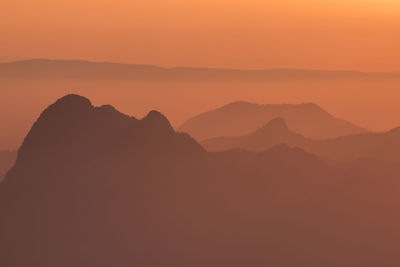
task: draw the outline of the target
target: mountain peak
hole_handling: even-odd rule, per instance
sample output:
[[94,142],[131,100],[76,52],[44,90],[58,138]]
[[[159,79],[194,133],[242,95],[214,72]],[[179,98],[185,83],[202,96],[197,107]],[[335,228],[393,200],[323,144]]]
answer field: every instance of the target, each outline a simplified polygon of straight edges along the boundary
[[52,106],[69,106],[77,108],[80,107],[91,107],[92,105],[89,99],[86,98],[82,96],[75,94],[69,94],[57,100]]
[[56,116],[57,118],[64,117],[68,117],[78,114],[86,113],[93,107],[89,99],[75,94],[69,94],[59,99],[54,103],[44,110],[39,119],[40,120],[47,119]]
[[75,94],[69,94],[59,99],[54,103],[44,110],[35,124],[34,127],[42,124],[55,125],[59,125],[60,123],[64,123],[68,121],[75,120],[89,113],[93,108],[93,107],[89,99]]
[[146,117],[142,119],[143,122],[150,125],[156,129],[157,130],[162,130],[173,131],[173,129],[169,121],[163,114],[158,111],[154,110],[153,110],[149,112]]
[[278,118],[273,119],[266,124],[255,132],[256,133],[258,133],[268,131],[281,132],[285,132],[289,130],[285,120],[281,117],[276,117]]
[[283,117],[278,117],[274,119],[273,119],[267,123],[264,127],[274,128],[281,129],[288,129],[286,122]]

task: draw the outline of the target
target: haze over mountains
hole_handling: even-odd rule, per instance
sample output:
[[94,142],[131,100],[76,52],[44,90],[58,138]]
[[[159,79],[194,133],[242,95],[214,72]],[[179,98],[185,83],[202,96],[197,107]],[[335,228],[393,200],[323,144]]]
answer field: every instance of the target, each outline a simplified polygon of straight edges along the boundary
[[[88,96],[97,106],[112,102],[120,110],[127,114],[136,114],[144,117],[149,109],[163,110],[175,128],[183,124],[188,118],[231,102],[241,101],[264,104],[297,103],[315,103],[327,110],[336,117],[345,119],[365,128],[375,131],[386,131],[400,124],[400,118],[395,115],[400,113],[400,108],[396,97],[400,83],[400,76],[396,74],[374,73],[365,73],[353,71],[333,71],[282,69],[258,70],[237,70],[181,67],[175,68],[163,68],[155,66],[144,65],[92,62],[77,60],[57,60],[35,59],[0,64],[0,121],[7,126],[0,132],[0,150],[15,150],[21,143],[33,121],[48,104],[55,101],[61,95],[75,93]],[[263,121],[258,127],[267,122]]]
[[113,1],[107,0],[0,0],[0,156],[0,267],[400,267],[400,34],[400,0],[303,0],[222,0],[202,1],[180,0]]
[[267,122],[277,117],[283,117],[288,123],[290,128],[308,137],[319,139],[335,137],[366,132],[366,130],[351,123],[341,119],[336,118],[325,111],[315,104],[311,103],[300,104],[262,105],[254,104],[246,102],[234,102],[214,110],[209,111],[198,115],[190,119],[177,129],[188,133],[197,139],[201,140],[219,136],[235,136],[247,134],[259,128]]
[[338,162],[345,162],[368,158],[378,160],[400,161],[400,127],[384,133],[368,133],[349,135],[331,139],[319,140],[315,140],[308,138],[289,129],[284,119],[277,118],[272,120],[264,126],[250,134],[244,136],[234,137],[218,137],[205,140],[201,143],[205,148],[211,151],[222,151],[237,148],[241,148],[253,151],[262,151],[281,144],[286,144],[292,147],[297,147],[321,157],[326,160]]
[[[141,120],[124,115],[111,106],[94,107],[88,99],[75,95],[69,95],[60,99],[46,109],[32,127],[19,150],[17,162],[0,186],[0,264],[9,267],[32,266],[118,267],[129,266],[217,266],[221,267],[258,266],[337,266],[394,267],[400,264],[397,245],[400,241],[400,216],[398,212],[400,180],[400,168],[398,164],[372,160],[357,160],[339,168],[325,163],[316,156],[299,149],[281,145],[259,153],[237,150],[214,153],[207,152],[187,134],[175,132],[166,118],[160,112],[152,111]],[[284,125],[283,120],[275,120],[268,125],[278,129]]]

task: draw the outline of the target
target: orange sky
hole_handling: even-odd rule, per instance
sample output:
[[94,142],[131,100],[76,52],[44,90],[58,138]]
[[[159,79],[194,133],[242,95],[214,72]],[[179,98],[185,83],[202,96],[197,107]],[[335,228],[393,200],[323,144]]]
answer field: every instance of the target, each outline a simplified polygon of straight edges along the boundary
[[400,0],[394,0],[197,0],[148,0],[142,1],[124,0],[0,0],[0,57],[32,58],[32,57],[94,60],[152,64],[164,66],[174,66],[179,65],[244,68],[267,68],[284,67],[326,69],[354,69],[366,71],[400,71]]

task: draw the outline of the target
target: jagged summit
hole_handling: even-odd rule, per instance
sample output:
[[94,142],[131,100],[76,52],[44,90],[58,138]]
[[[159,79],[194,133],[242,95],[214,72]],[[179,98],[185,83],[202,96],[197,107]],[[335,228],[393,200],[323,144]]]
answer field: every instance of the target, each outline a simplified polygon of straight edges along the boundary
[[17,162],[24,161],[28,162],[33,158],[48,157],[52,154],[52,157],[68,155],[92,157],[97,153],[104,154],[120,149],[126,151],[137,149],[156,149],[163,146],[167,152],[175,144],[175,151],[186,150],[199,151],[204,150],[194,140],[182,137],[175,132],[167,118],[158,111],[151,111],[147,116],[140,120],[121,113],[112,106],[106,105],[99,107],[94,107],[88,98],[72,94],[61,98],[51,105],[42,113],[29,132],[22,144]]

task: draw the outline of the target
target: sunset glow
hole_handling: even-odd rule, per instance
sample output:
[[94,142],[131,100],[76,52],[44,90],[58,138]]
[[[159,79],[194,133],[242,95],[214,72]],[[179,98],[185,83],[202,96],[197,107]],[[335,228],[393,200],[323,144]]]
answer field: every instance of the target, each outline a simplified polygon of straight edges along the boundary
[[10,57],[25,58],[89,59],[88,60],[151,64],[165,66],[195,66],[233,68],[277,68],[346,69],[366,71],[400,71],[400,34],[400,1],[356,0],[344,1],[316,0],[296,1],[292,0],[268,1],[263,0],[237,1],[219,0],[208,1],[178,0],[162,1],[158,0],[136,1],[121,0],[117,1],[94,0],[84,1],[61,1],[39,0],[35,1],[3,0],[0,4],[0,32],[2,41],[0,45],[1,53]]

